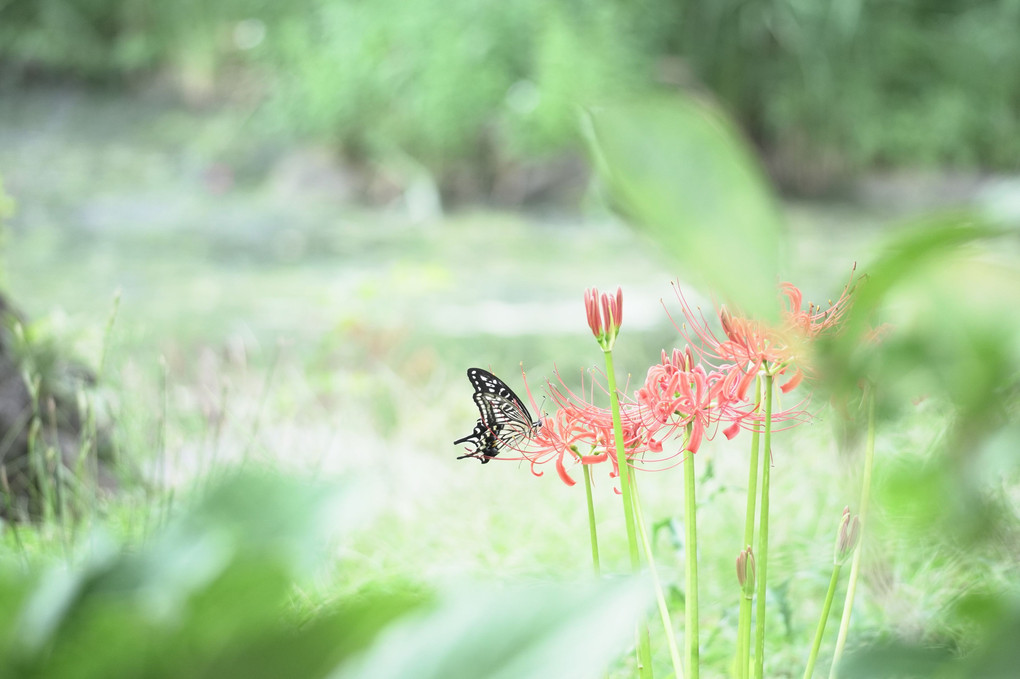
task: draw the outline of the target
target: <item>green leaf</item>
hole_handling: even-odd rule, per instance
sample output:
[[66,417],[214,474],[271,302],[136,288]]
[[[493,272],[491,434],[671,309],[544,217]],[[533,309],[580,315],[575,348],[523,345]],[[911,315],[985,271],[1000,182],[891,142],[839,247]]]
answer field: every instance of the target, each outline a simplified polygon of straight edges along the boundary
[[[897,233],[883,248],[876,260],[862,268],[866,277],[855,288],[853,305],[838,335],[818,342],[822,381],[845,395],[856,391],[862,380],[878,384],[880,413],[889,411],[895,403],[904,404],[925,396],[942,396],[957,406],[966,416],[987,417],[1000,406],[1003,391],[1020,367],[1020,322],[1005,310],[1020,306],[1020,275],[1014,265],[996,258],[993,239],[999,232],[963,213],[928,217]],[[882,328],[878,339],[872,336],[874,328]]]
[[582,678],[604,676],[606,665],[624,650],[623,646],[631,637],[638,614],[646,608],[648,593],[640,583],[623,581],[586,586],[542,586],[479,590],[465,587],[447,594],[429,614],[417,615],[387,630],[364,658],[337,674],[335,679],[370,677],[374,679],[503,679]]
[[775,319],[778,307],[777,281],[782,227],[777,205],[755,159],[729,120],[718,110],[689,97],[674,97],[591,109],[587,118],[587,137],[592,155],[618,209],[636,226],[640,226],[656,245],[681,266],[680,276],[703,285],[743,312],[765,319]]
[[928,679],[932,677],[954,677],[959,676],[953,669],[954,657],[948,649],[937,647],[925,647],[901,641],[884,641],[873,643],[851,653],[840,663],[838,676],[842,679]]

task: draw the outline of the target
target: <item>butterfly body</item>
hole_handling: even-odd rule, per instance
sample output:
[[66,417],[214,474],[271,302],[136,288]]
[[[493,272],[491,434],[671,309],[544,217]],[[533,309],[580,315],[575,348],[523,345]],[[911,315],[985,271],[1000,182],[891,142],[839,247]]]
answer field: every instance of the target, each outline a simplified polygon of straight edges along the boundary
[[533,436],[540,425],[540,421],[532,421],[530,413],[524,403],[504,382],[488,371],[478,368],[470,368],[467,372],[468,378],[475,390],[472,397],[479,411],[479,419],[471,434],[455,441],[454,445],[468,443],[474,446],[474,450],[457,458],[475,457],[485,464],[505,448],[513,448]]

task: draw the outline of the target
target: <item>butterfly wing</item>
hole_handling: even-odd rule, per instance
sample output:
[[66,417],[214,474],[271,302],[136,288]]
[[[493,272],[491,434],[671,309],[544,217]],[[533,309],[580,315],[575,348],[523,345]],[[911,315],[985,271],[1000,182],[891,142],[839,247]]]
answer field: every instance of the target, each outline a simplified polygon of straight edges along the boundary
[[479,368],[472,368],[467,371],[468,378],[475,390],[473,399],[479,411],[480,417],[471,434],[454,442],[454,444],[467,443],[474,445],[475,449],[468,454],[460,457],[477,457],[484,463],[496,455],[504,448],[517,446],[524,440],[533,436],[538,423],[532,421],[530,413],[520,398],[504,383],[491,373]]
[[498,436],[503,427],[499,425],[485,425],[482,419],[478,420],[471,434],[455,441],[454,446],[463,443],[468,443],[474,446],[474,450],[469,454],[458,457],[459,460],[468,457],[479,457],[484,464],[490,458],[499,453],[499,441]]

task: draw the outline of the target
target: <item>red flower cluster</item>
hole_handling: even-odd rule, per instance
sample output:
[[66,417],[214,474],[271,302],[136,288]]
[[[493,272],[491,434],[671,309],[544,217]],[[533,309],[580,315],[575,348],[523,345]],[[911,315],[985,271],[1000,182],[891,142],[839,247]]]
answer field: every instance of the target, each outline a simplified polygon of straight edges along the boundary
[[[578,395],[565,386],[561,378],[559,386],[548,383],[548,390],[557,407],[555,414],[542,418],[542,425],[524,455],[530,460],[533,474],[542,476],[539,466],[553,461],[560,479],[572,486],[575,482],[567,471],[567,463],[595,464],[608,461],[612,464],[611,477],[618,475],[619,470],[615,447],[614,428],[611,410],[593,405],[595,381],[591,383],[592,394],[586,398]],[[654,437],[668,424],[664,421],[658,424],[649,419],[645,410],[635,403],[622,403],[621,408],[621,421],[624,445],[629,460],[645,452],[658,452],[662,450],[661,440]]]
[[[735,315],[722,307],[718,316],[724,337],[716,336],[700,311],[694,310],[677,287],[677,294],[685,322],[676,327],[689,346],[662,354],[660,363],[650,367],[644,382],[630,399],[621,393],[621,421],[626,462],[647,469],[698,451],[705,438],[711,438],[720,424],[726,437],[733,438],[741,428],[755,427],[763,418],[755,409],[755,396],[750,388],[759,374],[790,375],[780,389],[786,393],[799,384],[810,367],[806,364],[810,340],[837,326],[850,304],[852,290],[849,282],[839,299],[824,311],[812,304],[804,310],[801,291],[787,282],[780,287],[786,301],[778,327]],[[542,475],[541,466],[553,461],[560,479],[571,486],[575,483],[567,468],[572,465],[611,462],[613,478],[619,474],[611,410],[593,405],[596,382],[592,381],[587,399],[569,390],[560,379],[560,386],[547,385],[558,410],[544,418],[530,446],[522,453],[535,475]],[[584,295],[590,328],[605,350],[610,349],[622,318],[622,294],[600,296],[594,288]],[[773,423],[787,421],[794,425],[808,416],[796,407],[772,412]],[[673,452],[663,453],[663,441],[678,431],[684,431],[682,447]]]

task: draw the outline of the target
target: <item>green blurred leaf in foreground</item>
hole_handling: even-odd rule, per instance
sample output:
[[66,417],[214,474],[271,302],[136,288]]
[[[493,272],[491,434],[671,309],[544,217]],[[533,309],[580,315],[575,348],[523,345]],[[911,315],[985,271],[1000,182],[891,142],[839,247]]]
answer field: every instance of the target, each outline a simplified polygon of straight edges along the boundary
[[650,592],[637,581],[622,581],[581,586],[547,585],[484,590],[470,587],[446,594],[428,614],[413,616],[384,633],[370,653],[355,665],[335,675],[334,679],[372,678],[377,679],[543,679],[602,677],[606,667],[625,650],[620,644],[629,638],[640,612],[647,607]]
[[877,384],[880,398],[904,404],[920,398],[937,397],[952,403],[963,418],[961,434],[973,434],[975,427],[985,432],[991,420],[1001,421],[1005,398],[1020,369],[1020,318],[1012,311],[1020,307],[1020,270],[1010,258],[1001,254],[1001,232],[969,215],[954,213],[923,218],[896,233],[873,262],[862,268],[866,278],[856,287],[852,309],[846,318],[841,333],[820,343],[824,382],[843,393],[855,390],[862,380]]
[[340,538],[365,527],[365,505],[352,484],[329,485],[264,473],[229,479],[133,549],[121,549],[107,539],[94,538],[82,565],[52,567],[39,572],[0,572],[0,677],[60,679],[242,677],[249,679],[348,677],[396,678],[519,677],[597,677],[624,649],[619,646],[647,600],[638,582],[593,583],[586,586],[464,587],[437,595],[424,586],[375,580],[339,600],[309,601],[308,596],[296,596],[321,567]]
[[776,318],[781,222],[777,206],[759,166],[731,123],[716,109],[686,96],[593,108],[587,116],[587,135],[592,155],[616,207],[682,267],[681,276],[703,285],[743,312],[767,320]]

